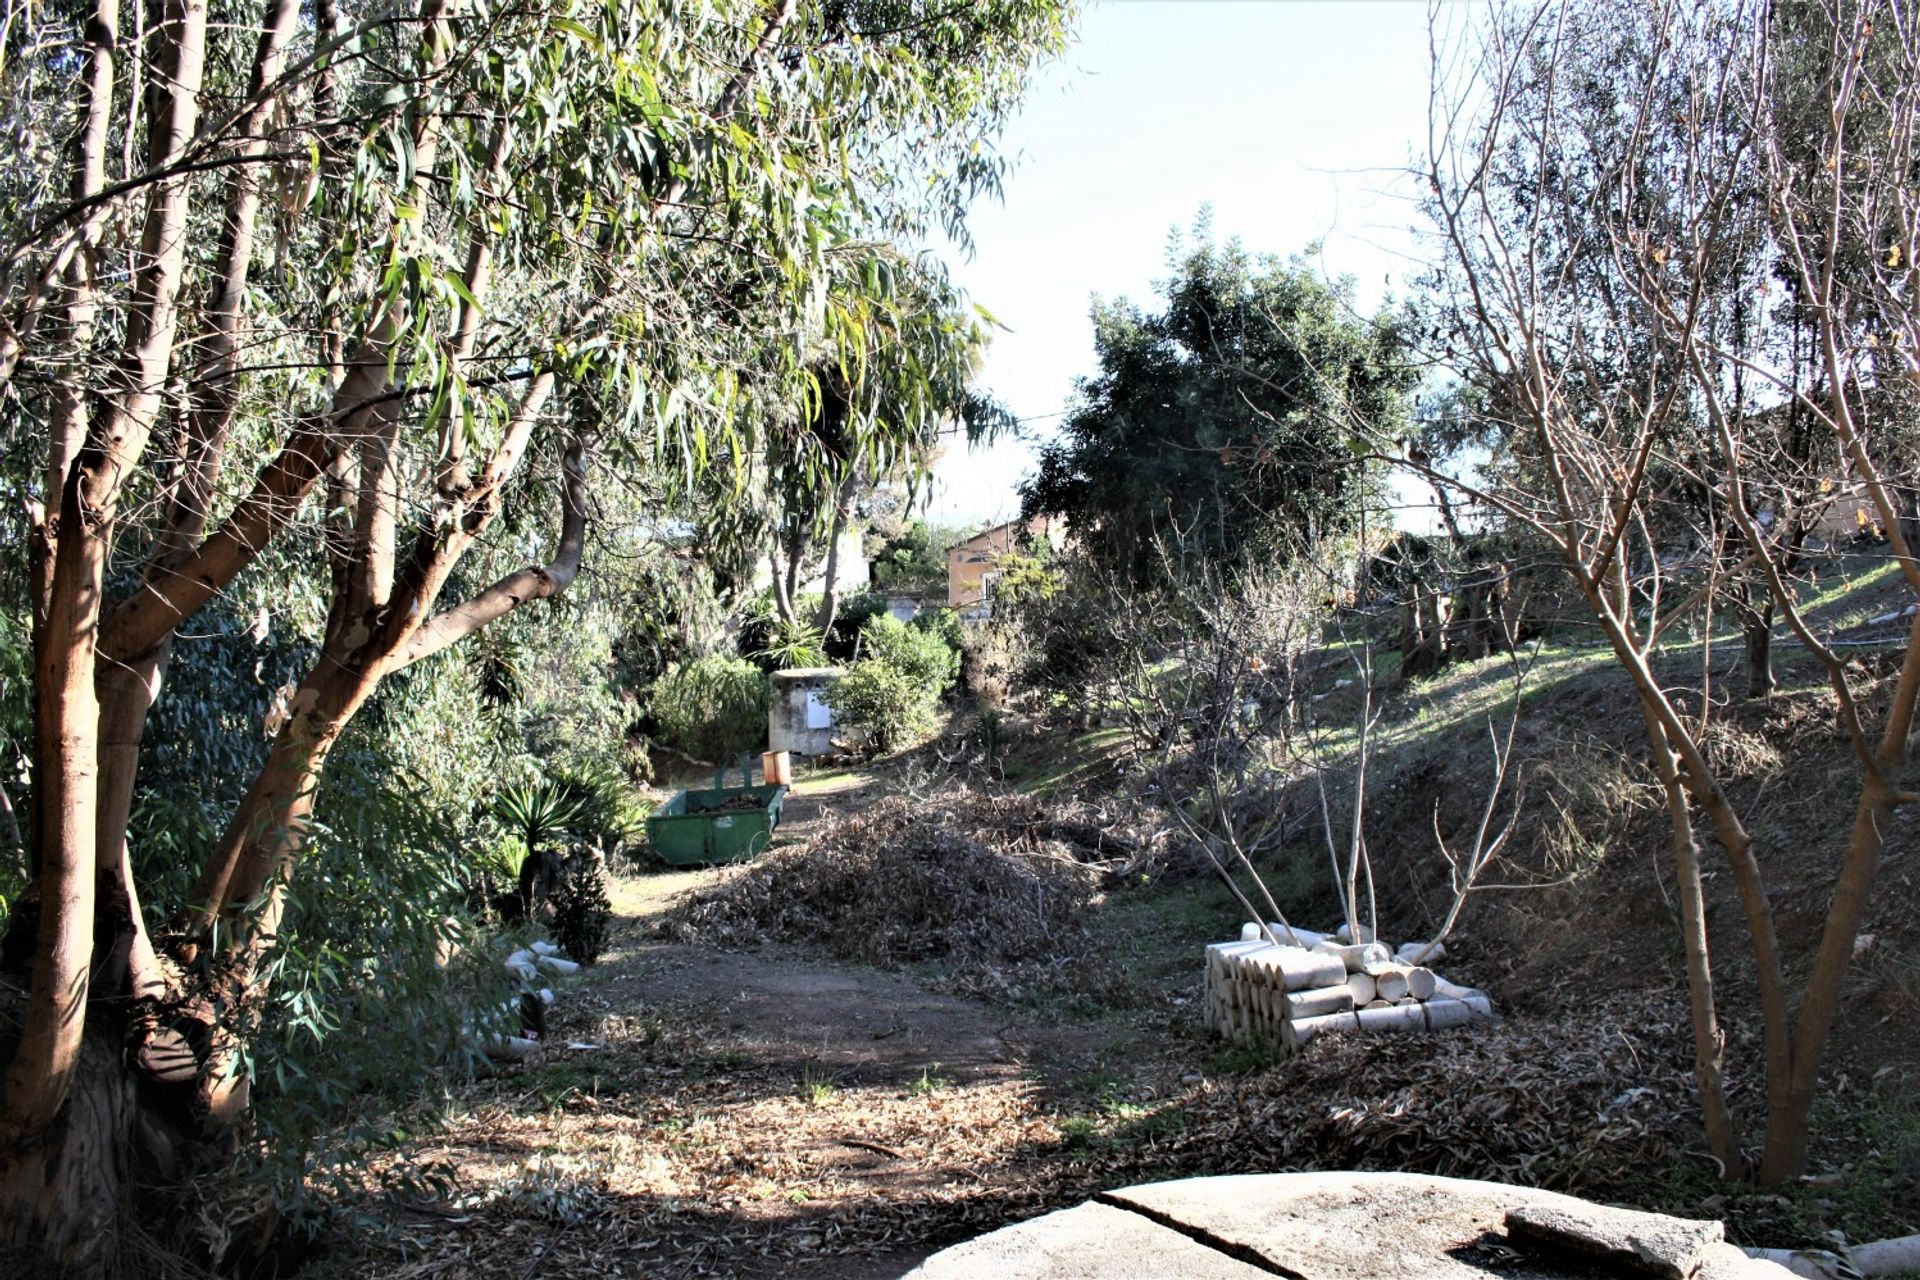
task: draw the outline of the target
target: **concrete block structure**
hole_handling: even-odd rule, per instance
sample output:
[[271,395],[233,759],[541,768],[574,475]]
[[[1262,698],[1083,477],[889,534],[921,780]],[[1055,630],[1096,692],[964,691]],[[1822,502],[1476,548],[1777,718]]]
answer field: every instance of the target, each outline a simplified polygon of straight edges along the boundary
[[844,674],[840,667],[798,668],[774,673],[771,678],[774,694],[769,713],[769,752],[787,751],[796,755],[815,756],[831,753],[834,728],[832,708],[825,701],[825,692]]

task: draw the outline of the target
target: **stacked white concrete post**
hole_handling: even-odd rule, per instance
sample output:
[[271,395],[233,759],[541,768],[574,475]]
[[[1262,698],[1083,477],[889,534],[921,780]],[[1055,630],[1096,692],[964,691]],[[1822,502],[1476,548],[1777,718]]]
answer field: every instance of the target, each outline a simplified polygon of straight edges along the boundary
[[[556,995],[551,986],[542,986],[541,982],[578,973],[580,964],[564,957],[559,947],[542,940],[531,943],[530,947],[512,952],[506,959],[505,966],[508,972],[520,980],[523,994],[536,993],[544,1005],[552,1006]],[[488,1038],[484,1046],[488,1056],[501,1060],[518,1060],[530,1057],[539,1049],[539,1041],[529,1035],[497,1034]],[[522,1011],[521,997],[504,1002],[502,1009],[511,1018],[518,1017]]]
[[1290,1050],[1327,1031],[1374,1033],[1439,1031],[1492,1020],[1493,1008],[1485,993],[1446,981],[1427,966],[1445,957],[1440,944],[1408,943],[1396,950],[1376,941],[1354,941],[1345,926],[1331,935],[1275,924],[1248,923],[1240,940],[1207,946],[1203,1013],[1209,1025],[1227,1038],[1262,1041]]

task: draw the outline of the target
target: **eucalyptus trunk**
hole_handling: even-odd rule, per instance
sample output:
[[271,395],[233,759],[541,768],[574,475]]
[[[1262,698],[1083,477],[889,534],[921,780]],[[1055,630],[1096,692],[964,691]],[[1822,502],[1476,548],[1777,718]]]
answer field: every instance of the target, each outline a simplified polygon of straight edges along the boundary
[[44,1128],[0,1151],[0,1272],[21,1276],[114,1277],[138,1273],[129,1258],[123,1230],[132,1216],[134,1085],[122,1062],[120,1038],[113,1027],[87,1027],[65,1104]]
[[858,474],[850,472],[837,487],[822,572],[822,601],[812,623],[823,637],[830,631],[837,617],[840,599],[841,554],[840,541],[853,516],[858,482]]

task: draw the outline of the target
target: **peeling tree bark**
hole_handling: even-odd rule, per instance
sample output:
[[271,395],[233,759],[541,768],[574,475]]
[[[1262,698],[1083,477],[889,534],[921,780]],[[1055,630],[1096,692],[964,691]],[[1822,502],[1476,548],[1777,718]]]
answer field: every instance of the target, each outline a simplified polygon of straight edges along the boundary
[[[75,375],[51,399],[52,426],[43,483],[52,511],[40,513],[31,546],[35,635],[36,881],[11,914],[7,982],[0,983],[0,1260],[22,1273],[112,1274],[121,1268],[130,1172],[150,1157],[161,1173],[197,1140],[195,1117],[135,1126],[135,1101],[158,1077],[144,1053],[205,1003],[212,1052],[197,1044],[181,1071],[216,1125],[244,1114],[246,1081],[233,1057],[263,994],[263,974],[330,751],[386,673],[448,647],[517,607],[564,592],[581,569],[587,519],[585,450],[572,444],[562,463],[560,536],[550,559],[508,575],[471,598],[440,609],[438,599],[462,557],[494,522],[558,381],[538,360],[505,434],[474,480],[457,443],[438,482],[432,522],[402,555],[399,520],[404,396],[389,371],[411,317],[400,294],[371,316],[352,351],[323,335],[323,363],[341,366],[327,409],[299,419],[252,487],[210,535],[213,499],[237,405],[249,269],[276,84],[301,17],[297,0],[264,0],[248,111],[220,123],[234,141],[211,277],[197,294],[186,291],[192,175],[176,162],[199,138],[206,0],[158,0],[146,95],[134,94],[150,173],[137,187],[146,203],[130,286],[120,284],[118,356],[92,386]],[[285,531],[323,476],[350,516],[329,531],[336,590],[319,661],[299,687],[292,716],[202,871],[203,909],[150,940],[130,872],[126,835],[143,731],[178,625],[226,587]],[[65,347],[84,353],[100,339],[92,239],[111,208],[128,209],[129,193],[102,194],[114,96],[119,0],[92,0],[72,165],[74,199],[89,211],[69,246],[52,253],[22,316],[43,304]],[[118,506],[165,409],[169,378],[187,385],[178,469],[161,487],[152,557],[129,599],[109,601],[104,582]],[[440,75],[456,52],[447,0],[421,0],[414,89]],[[795,11],[795,0],[780,0],[717,102],[716,117],[731,117]],[[408,118],[417,207],[435,189],[439,99],[422,92]],[[452,352],[456,366],[474,353],[493,245],[477,222],[464,281],[476,300],[461,311]],[[156,945],[183,959],[223,948],[214,1001],[185,1000]],[[0,327],[0,381],[12,374],[26,333]],[[479,189],[503,172],[512,134],[501,124]],[[203,298],[195,330],[182,323],[180,299]],[[678,203],[689,183],[683,169],[660,203]],[[334,6],[320,0],[315,19],[331,30]],[[336,96],[323,70],[315,94]]]
[[[111,1272],[120,1266],[118,1219],[126,1204],[127,1088],[118,1064],[130,965],[149,961],[123,853],[100,856],[125,831],[102,831],[101,782],[118,785],[122,772],[103,768],[102,737],[125,727],[118,719],[103,726],[94,668],[117,504],[154,428],[174,346],[178,298],[185,268],[189,181],[182,175],[156,182],[149,194],[122,350],[98,420],[87,424],[77,385],[62,400],[49,467],[49,493],[58,495],[57,514],[46,528],[35,642],[37,858],[33,916],[33,964],[0,1110],[0,1240],[21,1257],[66,1273]],[[168,0],[155,33],[156,109],[149,131],[149,163],[164,168],[185,150],[197,127],[207,19],[205,0]],[[112,88],[112,35],[119,21],[115,0],[100,0],[89,25],[94,80],[82,131],[78,195],[100,190],[105,124]],[[76,338],[92,327],[91,280],[77,286],[71,317]]]

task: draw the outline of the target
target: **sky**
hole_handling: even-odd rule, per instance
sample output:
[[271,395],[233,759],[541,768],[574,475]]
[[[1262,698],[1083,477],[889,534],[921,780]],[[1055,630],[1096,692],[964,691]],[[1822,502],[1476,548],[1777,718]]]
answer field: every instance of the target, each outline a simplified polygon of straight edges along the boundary
[[1353,274],[1363,306],[1371,307],[1413,274],[1415,214],[1405,170],[1426,135],[1429,11],[1422,0],[1098,0],[1084,13],[1076,46],[1041,73],[1001,144],[1016,163],[1000,203],[981,202],[969,218],[975,254],[949,258],[955,279],[1005,326],[989,353],[980,383],[1025,421],[1028,438],[970,452],[954,445],[936,467],[928,514],[936,522],[978,524],[1017,514],[1017,481],[1032,465],[1032,451],[1070,399],[1074,379],[1095,368],[1088,304],[1094,295],[1152,303],[1154,281],[1163,277],[1168,235],[1210,204],[1216,240],[1240,239],[1250,251],[1290,256],[1319,244],[1316,265],[1330,275]]

